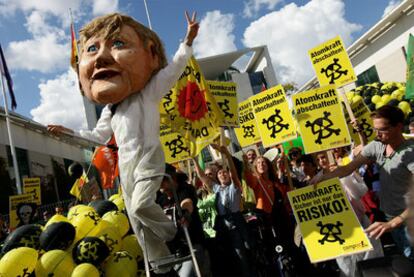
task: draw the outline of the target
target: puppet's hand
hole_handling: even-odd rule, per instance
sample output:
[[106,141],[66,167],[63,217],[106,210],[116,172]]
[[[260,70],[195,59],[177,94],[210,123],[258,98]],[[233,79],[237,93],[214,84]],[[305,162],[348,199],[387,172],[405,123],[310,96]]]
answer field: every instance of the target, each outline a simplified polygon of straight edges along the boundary
[[196,12],[193,12],[191,20],[188,13],[186,10],[185,14],[187,22],[187,32],[186,36],[185,41],[188,46],[192,46],[193,41],[197,35],[198,34],[199,24],[196,20]]
[[47,131],[57,136],[61,135],[65,133],[73,134],[74,132],[74,131],[63,126],[59,125],[47,125]]

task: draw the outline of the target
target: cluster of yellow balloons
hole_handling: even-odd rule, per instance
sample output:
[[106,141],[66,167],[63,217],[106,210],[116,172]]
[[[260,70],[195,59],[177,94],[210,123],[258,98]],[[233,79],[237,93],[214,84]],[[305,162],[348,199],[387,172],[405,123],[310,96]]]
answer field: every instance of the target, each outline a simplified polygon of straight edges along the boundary
[[[28,276],[34,272],[37,277],[57,276],[62,277],[97,277],[102,275],[110,277],[131,276],[136,276],[143,275],[144,271],[138,268],[138,263],[142,262],[142,251],[134,234],[127,234],[130,227],[128,217],[120,211],[125,207],[121,195],[114,195],[109,199],[118,206],[118,211],[112,211],[106,212],[101,218],[94,208],[86,205],[77,205],[71,208],[66,216],[57,214],[50,218],[43,228],[45,230],[54,223],[61,222],[68,222],[74,226],[76,230],[76,235],[72,244],[66,249],[54,249],[46,252],[40,249],[36,249],[24,246],[13,249],[4,254],[0,261],[0,276],[5,277]],[[74,253],[73,249],[76,243],[86,237],[93,237],[98,238],[104,242],[109,250],[109,256],[100,265],[96,266],[91,263],[86,263],[76,264],[73,257]]]

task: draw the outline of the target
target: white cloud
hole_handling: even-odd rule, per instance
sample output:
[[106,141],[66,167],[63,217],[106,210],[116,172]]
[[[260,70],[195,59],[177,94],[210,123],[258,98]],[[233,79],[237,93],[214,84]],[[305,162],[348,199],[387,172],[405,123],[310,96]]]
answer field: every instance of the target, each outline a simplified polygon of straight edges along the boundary
[[114,12],[118,10],[118,0],[94,0],[93,7],[93,15],[101,15]]
[[45,125],[50,124],[59,124],[75,130],[83,129],[87,128],[84,106],[82,97],[79,91],[78,84],[78,80],[76,75],[71,68],[67,72],[57,77],[56,79],[47,81],[39,84],[40,94],[40,105],[32,110],[30,112],[34,120]]
[[277,4],[283,1],[281,0],[248,0],[248,1],[244,3],[244,7],[243,14],[244,17],[250,18],[256,15],[262,7],[262,6],[266,6],[267,9],[270,10],[274,9]]
[[279,10],[268,14],[251,23],[244,33],[243,42],[247,47],[253,47],[261,45],[267,45],[279,82],[294,82],[301,85],[312,77],[314,74],[307,52],[312,48],[323,42],[336,36],[340,35],[346,45],[350,44],[352,40],[352,33],[358,31],[362,28],[360,25],[348,22],[345,18],[344,13],[344,2],[340,0],[312,0],[302,7],[292,3]]
[[386,16],[389,13],[399,5],[402,1],[403,0],[390,0],[388,4],[384,10],[382,17]]
[[200,22],[200,27],[198,35],[194,43],[194,53],[197,58],[200,58],[224,53],[234,51],[237,49],[234,42],[235,37],[232,33],[235,27],[234,24],[234,15],[230,14],[223,14],[219,11],[215,10],[217,11],[207,12],[204,18]]

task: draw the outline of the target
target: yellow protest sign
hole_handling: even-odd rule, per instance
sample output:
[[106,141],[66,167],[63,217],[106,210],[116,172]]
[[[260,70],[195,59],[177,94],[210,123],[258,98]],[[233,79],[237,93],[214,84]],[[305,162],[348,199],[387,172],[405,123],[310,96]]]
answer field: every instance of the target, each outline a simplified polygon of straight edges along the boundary
[[320,183],[316,189],[310,186],[288,192],[288,196],[296,221],[299,226],[308,255],[312,263],[320,262],[342,256],[371,250],[372,246],[357,218],[353,210],[338,178],[334,178]]
[[331,85],[293,95],[292,99],[304,146],[305,153],[311,153],[349,145],[351,142],[349,133],[337,92],[334,86]]
[[251,97],[249,99],[252,104],[257,126],[259,131],[263,146],[268,147],[296,138],[296,128],[282,85],[273,87]]
[[40,178],[38,177],[34,178],[23,178],[23,193],[32,193],[33,195],[33,200],[37,205],[41,205],[41,187]]
[[171,164],[183,160],[185,160],[191,157],[191,146],[187,140],[185,140],[181,133],[174,132],[168,125],[160,124],[160,138],[161,144],[163,148],[164,153],[166,162]]
[[357,80],[350,60],[340,36],[338,36],[308,51],[310,58],[318,80],[321,86],[330,84],[334,84],[339,87]]
[[186,140],[193,142],[196,146],[211,142],[215,138],[219,135],[219,129],[223,122],[220,110],[214,98],[209,91],[203,75],[194,57],[192,57],[183,72],[176,84],[162,99],[160,103],[160,118],[161,124],[167,125],[176,132],[181,133]]
[[[359,123],[363,133],[367,139],[367,143],[375,139],[376,135],[373,129],[373,122],[370,116],[371,112],[370,111],[361,98],[357,101],[351,103],[351,109],[356,119]],[[345,105],[342,101],[343,108],[350,133],[352,139],[356,145],[362,144],[361,143],[358,133],[354,129],[351,123],[350,117],[344,105]]]
[[208,87],[211,93],[214,97],[220,109],[222,115],[223,121],[222,126],[239,127],[238,108],[238,104],[236,88],[236,83],[230,82],[207,81]]
[[255,144],[260,141],[260,137],[259,132],[257,128],[252,105],[248,99],[244,101],[239,103],[239,117],[240,127],[234,129],[236,135],[238,140],[241,147],[246,147]]
[[[19,224],[19,223],[23,224],[22,219],[23,219],[29,215],[32,216],[34,215],[33,206],[29,205],[31,204],[35,205],[34,202],[32,193],[25,193],[27,194],[14,195],[9,197],[9,213],[10,227],[11,229],[15,229]],[[18,207],[19,208],[21,204],[28,204],[27,207],[21,207],[20,211],[18,211]],[[28,213],[32,213],[33,214],[28,214]]]

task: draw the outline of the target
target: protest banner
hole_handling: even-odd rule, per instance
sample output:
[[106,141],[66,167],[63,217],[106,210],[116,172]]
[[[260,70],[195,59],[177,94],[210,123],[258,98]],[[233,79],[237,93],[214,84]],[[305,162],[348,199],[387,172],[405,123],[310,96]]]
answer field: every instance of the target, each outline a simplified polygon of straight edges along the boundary
[[236,83],[230,82],[207,81],[208,88],[215,99],[217,104],[219,107],[222,115],[223,121],[222,126],[237,127],[239,126],[238,108],[238,104],[236,88]]
[[311,153],[349,145],[351,142],[349,133],[341,104],[339,100],[337,92],[334,85],[330,85],[324,87],[308,91],[293,95],[292,99],[300,131],[304,146],[305,153]]
[[338,36],[328,41],[327,41],[308,51],[310,58],[318,80],[321,87],[330,84],[334,84],[339,87],[357,80],[353,67],[340,36]]
[[311,262],[314,263],[336,258],[342,256],[371,250],[372,246],[357,218],[353,210],[338,178],[334,178],[318,184],[316,189],[310,186],[288,192],[288,197],[297,223],[300,229],[305,247]]
[[[370,116],[371,112],[365,104],[362,98],[357,101],[351,103],[351,109],[354,115],[355,119],[359,122],[361,129],[362,134],[367,138],[367,143],[368,143],[376,138],[376,135],[373,129],[373,122]],[[361,143],[358,133],[354,129],[351,123],[351,119],[348,113],[344,106],[345,119],[347,123],[350,134],[352,139],[356,145],[362,144]],[[343,106],[345,104],[342,102]]]
[[184,139],[183,135],[179,133],[174,131],[167,125],[161,124],[160,127],[160,138],[161,144],[163,148],[166,163],[171,163],[169,164],[175,163],[179,161],[185,160],[191,157],[191,147],[190,142]]
[[262,141],[263,147],[269,147],[296,138],[296,128],[292,114],[288,104],[284,90],[282,86],[278,85],[253,96],[249,98],[252,105],[257,127]]
[[30,193],[33,195],[33,200],[37,205],[41,205],[41,182],[39,177],[35,177],[37,178],[23,178],[23,194]]
[[28,207],[31,204],[35,205],[33,198],[33,194],[31,193],[28,193],[24,194],[9,196],[9,226],[11,230],[13,230],[18,226],[21,221],[22,216],[27,216],[24,214],[31,212],[33,212],[33,216],[35,212],[31,210],[34,208],[27,209],[27,211],[24,209],[22,210],[20,215],[18,215],[18,211],[17,211],[19,204],[29,204]]
[[[191,57],[186,66],[182,74],[179,78],[175,86],[164,96],[160,102],[160,123],[167,125],[174,131],[180,133],[187,140],[193,142],[196,147],[212,141],[220,134],[220,127],[223,123],[223,119],[219,108],[214,98],[209,91],[206,82],[198,64],[194,57]],[[201,152],[200,148],[194,152]]]
[[260,141],[260,136],[257,128],[252,105],[248,99],[239,103],[239,117],[240,127],[234,129],[237,138],[241,147],[246,147],[255,144]]

